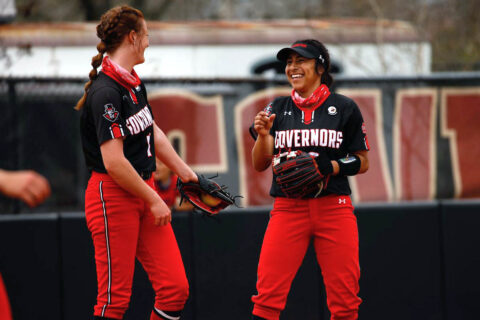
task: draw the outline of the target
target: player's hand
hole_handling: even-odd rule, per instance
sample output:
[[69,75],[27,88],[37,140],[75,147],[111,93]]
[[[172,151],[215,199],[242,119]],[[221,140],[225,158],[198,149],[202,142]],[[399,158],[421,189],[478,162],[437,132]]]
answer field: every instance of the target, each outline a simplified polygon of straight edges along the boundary
[[271,114],[269,117],[265,111],[261,111],[255,116],[254,123],[254,128],[258,135],[265,136],[269,135],[270,130],[273,124],[273,122],[276,116],[276,114]]
[[179,178],[184,182],[189,182],[198,183],[198,177],[196,173],[193,170],[189,169],[189,171],[181,177]]
[[160,197],[159,196],[159,200],[154,202],[151,206],[150,208],[154,218],[154,224],[157,226],[164,226],[171,222],[172,218],[171,215],[171,211],[170,209]]
[[31,207],[35,207],[45,201],[45,199],[49,197],[51,193],[50,185],[46,178],[32,170],[10,171],[0,170],[0,192],[4,193],[7,196],[21,200]]

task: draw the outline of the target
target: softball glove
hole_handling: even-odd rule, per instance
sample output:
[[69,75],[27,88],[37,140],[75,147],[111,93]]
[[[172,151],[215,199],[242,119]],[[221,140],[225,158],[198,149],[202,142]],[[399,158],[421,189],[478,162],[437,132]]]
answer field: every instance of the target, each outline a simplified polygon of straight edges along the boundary
[[275,180],[278,185],[286,196],[290,198],[300,198],[313,195],[315,197],[319,195],[322,190],[326,187],[326,183],[328,176],[332,173],[333,169],[329,159],[324,155],[320,155],[316,158],[310,154],[303,151],[298,150],[283,153],[274,157],[272,161],[273,172],[275,176]]
[[177,188],[179,191],[181,197],[180,204],[185,200],[189,201],[194,207],[194,208],[207,215],[216,215],[223,209],[235,203],[235,197],[231,196],[226,190],[227,188],[218,184],[211,179],[207,178],[203,175],[197,174],[198,178],[198,183],[190,182],[184,183],[179,177],[177,181]]

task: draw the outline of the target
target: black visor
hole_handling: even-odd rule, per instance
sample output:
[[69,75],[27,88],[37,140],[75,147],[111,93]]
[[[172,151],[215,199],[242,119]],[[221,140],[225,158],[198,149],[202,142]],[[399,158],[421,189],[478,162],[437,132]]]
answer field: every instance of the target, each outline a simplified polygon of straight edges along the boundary
[[296,42],[290,47],[284,48],[280,50],[277,54],[277,59],[281,61],[286,61],[291,53],[295,52],[301,56],[306,58],[313,59],[320,59],[323,63],[323,58],[319,49],[309,44],[300,42]]

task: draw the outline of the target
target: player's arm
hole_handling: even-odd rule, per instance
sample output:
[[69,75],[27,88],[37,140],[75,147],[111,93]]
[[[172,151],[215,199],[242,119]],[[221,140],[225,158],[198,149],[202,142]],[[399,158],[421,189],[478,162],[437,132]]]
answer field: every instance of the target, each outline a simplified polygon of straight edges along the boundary
[[350,150],[350,154],[346,157],[332,161],[333,171],[333,175],[350,176],[364,173],[368,170],[369,166],[368,154],[369,146],[363,119],[360,110],[353,100],[351,100],[353,109],[347,124],[346,126],[349,130],[345,132],[344,141],[349,141],[349,145],[345,147]]
[[177,153],[164,133],[154,122],[154,136],[155,152],[157,157],[178,176],[184,182],[198,182],[197,175],[193,171],[182,159]]
[[154,216],[156,226],[157,225],[165,225],[171,222],[171,211],[155,190],[145,183],[133,167],[129,161],[125,158],[123,150],[123,139],[118,138],[105,141],[100,147],[103,160],[107,172],[118,185],[127,191],[148,203]]
[[50,196],[51,191],[49,183],[46,178],[36,172],[31,170],[9,171],[0,169],[0,192],[10,197],[19,199],[26,203],[31,207],[37,206]]
[[362,151],[353,152],[349,157],[331,161],[333,168],[333,175],[340,175],[338,174],[352,176],[354,175],[364,173],[369,169],[368,150],[360,150]]
[[273,124],[273,122],[276,116],[274,113],[269,116],[263,111],[260,111],[256,116],[254,122],[254,128],[258,135],[252,150],[252,161],[254,169],[258,171],[264,171],[270,166],[274,148],[274,138],[270,134],[270,130]]
[[358,174],[361,174],[366,172],[369,168],[368,151],[364,150],[361,151],[354,152],[354,154],[358,156],[360,158],[361,164]]

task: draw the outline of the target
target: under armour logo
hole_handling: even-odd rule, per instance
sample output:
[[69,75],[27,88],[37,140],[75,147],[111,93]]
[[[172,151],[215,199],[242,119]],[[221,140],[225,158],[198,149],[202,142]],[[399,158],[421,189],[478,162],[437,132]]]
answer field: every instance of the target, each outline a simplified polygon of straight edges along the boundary
[[286,111],[285,110],[284,115],[292,115],[292,111]]
[[343,199],[339,199],[339,204],[343,204],[341,203],[346,204],[346,199],[345,198]]

